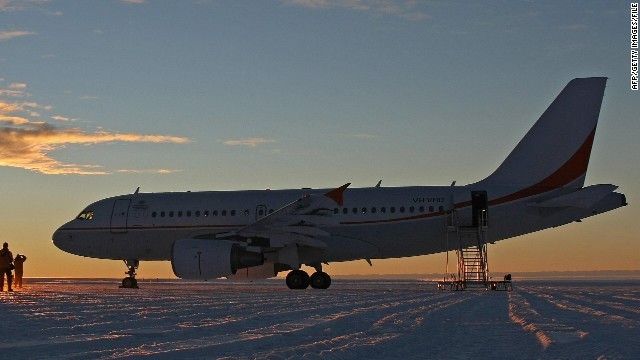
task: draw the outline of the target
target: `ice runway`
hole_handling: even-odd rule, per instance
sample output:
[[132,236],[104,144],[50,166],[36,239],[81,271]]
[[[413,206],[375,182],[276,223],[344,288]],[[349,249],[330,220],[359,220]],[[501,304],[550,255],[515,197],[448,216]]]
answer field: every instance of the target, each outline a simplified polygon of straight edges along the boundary
[[25,288],[13,294],[0,294],[0,316],[4,328],[0,351],[14,358],[87,358],[106,359],[149,356],[164,358],[288,359],[292,358],[381,359],[467,359],[471,358],[536,359],[636,359],[640,357],[640,281],[516,282],[514,292],[469,291],[465,292],[437,291],[434,283],[415,281],[362,281],[336,280],[329,290],[288,290],[283,280],[265,281],[249,284],[220,281],[201,283],[165,282],[141,283],[141,289],[117,289],[118,280],[30,280]]

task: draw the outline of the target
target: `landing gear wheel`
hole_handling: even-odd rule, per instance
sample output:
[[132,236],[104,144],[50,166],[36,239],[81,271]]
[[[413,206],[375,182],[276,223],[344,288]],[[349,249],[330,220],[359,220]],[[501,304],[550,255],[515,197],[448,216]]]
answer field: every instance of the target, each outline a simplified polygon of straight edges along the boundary
[[136,269],[137,269],[139,265],[139,261],[135,259],[129,259],[127,260],[123,260],[125,264],[128,268],[128,270],[125,274],[130,275],[123,279],[122,282],[121,288],[138,288],[137,281],[135,278],[136,273]]
[[286,282],[287,286],[291,289],[305,289],[309,286],[310,280],[309,275],[305,271],[301,270],[294,270],[288,273],[286,278]]
[[331,284],[331,278],[327,273],[323,272],[316,272],[310,276],[310,284],[312,288],[317,289],[327,289]]
[[138,288],[137,281],[135,278],[131,277],[127,277],[122,280],[122,288]]

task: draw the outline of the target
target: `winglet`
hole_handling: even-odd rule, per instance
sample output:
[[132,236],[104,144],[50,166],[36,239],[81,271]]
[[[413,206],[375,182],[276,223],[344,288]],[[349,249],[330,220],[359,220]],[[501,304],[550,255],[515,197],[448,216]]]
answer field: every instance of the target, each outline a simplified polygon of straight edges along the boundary
[[340,187],[330,191],[323,195],[331,199],[339,205],[342,206],[343,204],[343,193],[351,183],[348,183]]

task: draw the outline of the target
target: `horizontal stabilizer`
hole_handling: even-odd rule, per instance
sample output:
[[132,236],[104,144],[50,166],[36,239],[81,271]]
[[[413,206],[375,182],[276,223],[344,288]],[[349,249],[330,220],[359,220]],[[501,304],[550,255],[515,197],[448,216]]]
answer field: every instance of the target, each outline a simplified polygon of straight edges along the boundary
[[541,208],[559,208],[572,207],[584,209],[590,209],[592,207],[618,188],[617,186],[609,184],[599,184],[586,187],[576,191],[539,202],[526,204],[530,207]]

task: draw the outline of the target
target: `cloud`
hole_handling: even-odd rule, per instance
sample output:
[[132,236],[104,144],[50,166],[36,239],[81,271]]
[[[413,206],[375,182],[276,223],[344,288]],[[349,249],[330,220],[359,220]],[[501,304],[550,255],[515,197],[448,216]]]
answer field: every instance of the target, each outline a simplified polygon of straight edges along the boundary
[[122,170],[117,170],[118,173],[125,173],[146,174],[169,174],[184,171],[182,170],[158,169],[142,170],[138,170],[120,169]]
[[58,121],[67,122],[71,121],[75,121],[75,119],[72,119],[67,117],[56,115],[58,116],[52,116],[51,119]]
[[27,95],[23,92],[24,91],[14,90],[0,89],[0,96],[22,97]]
[[0,0],[0,12],[10,12],[26,10],[28,8],[33,4],[39,4],[44,3],[50,0]]
[[[188,143],[188,139],[181,137],[158,135],[149,135],[134,133],[124,133],[105,131],[88,131],[75,127],[60,126],[40,121],[34,121],[29,118],[40,117],[39,113],[33,110],[49,111],[54,108],[49,105],[43,105],[33,102],[24,102],[8,101],[2,97],[13,97],[9,91],[0,89],[0,166],[21,168],[44,174],[72,174],[93,175],[110,174],[99,165],[91,164],[81,165],[64,163],[54,158],[51,153],[72,145],[89,146],[97,144],[118,142],[141,143]],[[57,115],[50,118],[59,121],[70,121],[74,120],[63,116]],[[165,173],[170,170],[155,170],[155,173]]]
[[171,143],[187,143],[188,139],[180,137],[156,135],[146,135],[134,133],[118,133],[103,131],[87,132],[78,128],[64,128],[45,123],[26,122],[16,122],[9,126],[0,125],[0,166],[15,167],[29,170],[45,174],[74,174],[91,175],[108,174],[106,171],[96,170],[96,165],[65,164],[53,158],[49,153],[66,147],[73,144],[89,146],[101,143],[126,142]]
[[254,148],[255,147],[261,144],[268,143],[275,143],[276,141],[277,140],[262,138],[242,138],[244,139],[233,140],[229,140],[223,141],[224,146],[225,145],[236,146],[245,146]]
[[368,10],[371,8],[363,3],[363,1],[357,0],[287,0],[286,2],[292,5],[301,6],[311,8],[319,8],[342,7],[349,8],[355,10]]
[[419,21],[431,18],[426,12],[417,9],[420,2],[413,0],[282,0],[286,3],[293,6],[298,6],[315,9],[343,8],[356,11],[372,13],[377,16],[388,15],[393,15],[411,21]]
[[33,35],[36,33],[29,31],[2,31],[4,32],[0,32],[0,41],[4,41],[12,39],[17,37],[21,37],[26,36]]
[[29,120],[25,118],[16,116],[1,116],[0,114],[0,123],[3,123],[13,125],[18,125],[25,124],[29,123]]
[[7,86],[11,89],[26,89],[27,87],[27,85],[23,83],[12,83]]
[[[17,104],[9,103],[3,102],[5,101],[0,100],[0,115],[7,115],[16,112],[24,110],[25,109]],[[0,93],[1,96],[3,94],[1,93]]]

